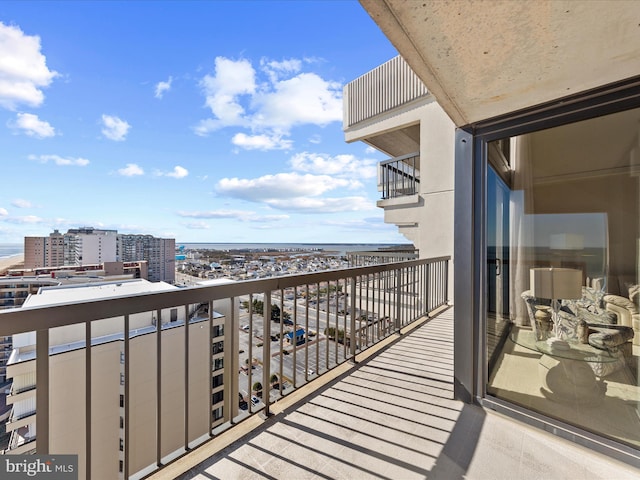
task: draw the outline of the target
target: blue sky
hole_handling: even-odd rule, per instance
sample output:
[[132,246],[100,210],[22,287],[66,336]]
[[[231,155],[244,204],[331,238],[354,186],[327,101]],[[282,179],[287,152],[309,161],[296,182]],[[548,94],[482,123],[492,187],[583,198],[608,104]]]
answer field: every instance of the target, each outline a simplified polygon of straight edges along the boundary
[[0,3],[0,155],[3,181],[0,197],[0,243],[21,242],[24,236],[45,236],[53,231],[86,226],[117,229],[121,233],[147,233],[184,242],[286,242],[407,243],[394,226],[383,224],[383,211],[377,208],[376,163],[386,157],[361,143],[345,144],[342,128],[342,86],[398,54],[357,1],[106,2],[4,1]]

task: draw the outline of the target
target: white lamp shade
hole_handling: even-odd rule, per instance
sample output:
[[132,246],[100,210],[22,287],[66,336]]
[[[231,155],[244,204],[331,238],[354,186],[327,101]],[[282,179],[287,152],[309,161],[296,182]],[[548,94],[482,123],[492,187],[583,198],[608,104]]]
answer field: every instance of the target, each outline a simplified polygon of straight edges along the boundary
[[554,299],[578,299],[582,297],[582,271],[576,269],[562,268],[532,268],[530,271],[530,287],[532,291],[532,295],[537,298]]

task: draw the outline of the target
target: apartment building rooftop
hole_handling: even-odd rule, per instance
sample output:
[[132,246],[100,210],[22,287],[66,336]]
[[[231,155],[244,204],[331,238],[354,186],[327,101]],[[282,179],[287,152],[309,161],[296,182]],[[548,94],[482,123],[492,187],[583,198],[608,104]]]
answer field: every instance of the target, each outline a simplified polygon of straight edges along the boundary
[[133,279],[129,280],[107,281],[89,285],[85,284],[69,284],[46,287],[42,287],[38,295],[32,295],[24,302],[23,307],[29,307],[59,304],[69,302],[77,302],[103,299],[118,296],[133,295],[142,293],[163,292],[174,290],[178,288],[165,282],[152,282],[142,279]]

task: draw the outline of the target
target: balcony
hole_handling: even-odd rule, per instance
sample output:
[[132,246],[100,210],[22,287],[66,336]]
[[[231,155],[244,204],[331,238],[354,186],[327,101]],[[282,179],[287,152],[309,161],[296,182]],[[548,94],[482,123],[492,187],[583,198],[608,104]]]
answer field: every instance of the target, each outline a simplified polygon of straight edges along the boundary
[[[297,392],[307,391],[337,371],[348,369],[354,360],[420,319],[446,306],[448,299],[449,258],[444,257],[257,280],[108,298],[10,310],[0,312],[0,335],[28,335],[15,345],[27,345],[25,352],[15,349],[8,365],[8,377],[36,375],[35,403],[36,416],[24,420],[36,424],[38,453],[78,453],[81,478],[140,478],[162,468],[204,443],[232,436],[271,411]],[[107,462],[109,445],[118,445],[118,437],[123,440],[122,472],[117,462]],[[286,340],[291,331],[296,332],[296,345]],[[14,433],[21,425],[8,423]],[[118,292],[119,284],[108,287]]]
[[401,56],[397,56],[346,85],[344,89],[344,98],[348,101],[344,102],[344,124],[346,128],[354,125],[408,104],[429,94],[426,87],[411,69]]
[[447,309],[432,318],[425,318],[388,339],[373,354],[357,356],[355,366],[346,365],[309,386],[313,391],[305,389],[274,405],[270,418],[255,417],[238,427],[226,437],[222,436],[171,464],[149,479],[272,478],[438,479],[541,478],[549,479],[572,478],[613,478],[630,480],[638,476],[637,470],[545,432],[515,421],[493,411],[453,400],[453,341],[454,309]]
[[[92,383],[114,383],[117,392],[124,391],[120,410],[116,404],[113,426],[121,437],[123,470],[119,475],[117,461],[107,469],[100,461],[102,428],[87,422],[82,449],[61,452],[52,418],[57,407],[51,382],[57,381],[54,356],[40,363],[37,396],[38,453],[79,453],[80,478],[89,478],[85,468],[91,469],[91,478],[195,478],[298,478],[314,476],[325,478],[598,478],[637,478],[637,470],[557,437],[474,405],[453,400],[453,339],[454,311],[446,304],[448,258],[394,263],[167,292],[0,313],[0,329],[16,332],[38,327],[45,313],[52,328],[37,331],[42,356],[57,327],[79,323],[89,336],[105,316],[111,320],[122,314],[125,326],[140,312],[155,311],[159,337],[144,356],[153,356],[173,334],[179,340],[168,353],[175,363],[152,362],[144,378],[157,377],[158,385],[144,386],[159,394],[146,411],[134,410],[135,339],[125,335],[124,355],[113,355],[126,383],[121,391],[119,372],[112,380],[103,374],[81,385],[81,407],[72,415],[88,419],[106,415],[91,395]],[[197,336],[185,335],[184,324],[163,328],[163,310],[183,304],[186,313],[205,303],[195,310],[210,321],[191,318],[191,329],[204,332],[204,375],[211,379],[211,370],[224,372],[222,409],[212,410],[210,401],[202,437],[193,438],[191,425],[198,412],[192,406],[198,365],[178,361],[197,344]],[[277,304],[281,315],[290,308],[294,325],[305,325],[304,344],[294,348],[280,340],[266,341],[271,333],[284,330],[284,322],[262,321],[253,301],[262,298],[264,311]],[[220,337],[204,327],[213,319],[215,301],[240,305],[247,298],[247,307],[216,318],[224,323],[225,356],[224,362],[215,365],[209,349]],[[156,432],[148,446],[155,461],[143,469],[134,468],[135,453],[131,445],[141,446],[133,426],[140,416],[148,417]],[[104,367],[105,357],[99,363],[92,357],[105,354],[108,343],[70,351],[75,363],[88,362],[92,372]],[[242,378],[248,386],[256,379],[263,384],[262,397],[238,411],[238,389]],[[32,449],[36,440],[24,428],[12,431],[12,453]],[[321,326],[347,327],[342,341],[330,341]],[[174,431],[166,430],[166,409],[186,427]],[[172,385],[161,381],[163,369],[174,369]],[[245,357],[256,360],[242,373],[237,360]],[[201,394],[210,400],[213,384],[204,383]],[[258,336],[262,347],[249,339]],[[164,392],[176,388],[178,395]]]
[[379,164],[379,189],[382,193],[382,199],[385,200],[416,195],[419,193],[420,173],[420,154],[417,152],[384,161]]

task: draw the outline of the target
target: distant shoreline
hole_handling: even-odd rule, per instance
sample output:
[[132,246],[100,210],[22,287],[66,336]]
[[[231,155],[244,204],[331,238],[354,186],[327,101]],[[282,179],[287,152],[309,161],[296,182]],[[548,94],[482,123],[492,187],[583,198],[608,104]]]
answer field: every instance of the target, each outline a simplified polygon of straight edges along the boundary
[[24,254],[20,253],[22,254],[18,254],[2,258],[0,258],[0,275],[5,275],[9,269],[22,267],[24,264]]

